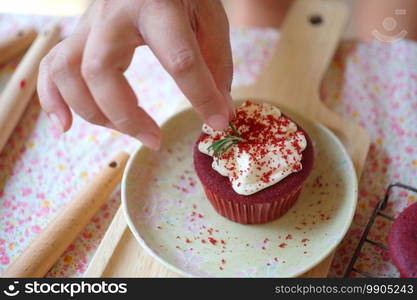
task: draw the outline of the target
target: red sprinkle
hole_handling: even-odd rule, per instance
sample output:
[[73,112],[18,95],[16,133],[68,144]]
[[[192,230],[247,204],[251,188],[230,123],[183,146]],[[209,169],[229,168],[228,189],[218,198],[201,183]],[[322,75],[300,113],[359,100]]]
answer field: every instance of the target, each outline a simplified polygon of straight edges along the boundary
[[208,238],[209,242],[213,245],[216,245],[217,244],[217,240],[211,237]]
[[21,80],[20,83],[20,88],[23,89],[25,87],[26,83],[26,81],[25,80]]
[[281,248],[285,248],[287,244],[286,243],[282,243],[278,246]]

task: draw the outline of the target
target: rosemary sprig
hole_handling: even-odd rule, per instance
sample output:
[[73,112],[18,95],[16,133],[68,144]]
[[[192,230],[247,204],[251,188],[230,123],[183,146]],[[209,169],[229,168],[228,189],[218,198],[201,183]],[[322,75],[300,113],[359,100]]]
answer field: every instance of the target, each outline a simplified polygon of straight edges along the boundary
[[[222,155],[226,153],[232,146],[240,142],[241,142],[245,141],[240,135],[238,131],[236,129],[232,124],[233,123],[229,122],[229,126],[233,133],[233,135],[231,135],[225,132],[226,133],[226,137],[219,140],[215,142],[207,148],[213,150],[213,156],[217,157],[219,159]],[[219,163],[218,159],[217,161],[217,163]]]

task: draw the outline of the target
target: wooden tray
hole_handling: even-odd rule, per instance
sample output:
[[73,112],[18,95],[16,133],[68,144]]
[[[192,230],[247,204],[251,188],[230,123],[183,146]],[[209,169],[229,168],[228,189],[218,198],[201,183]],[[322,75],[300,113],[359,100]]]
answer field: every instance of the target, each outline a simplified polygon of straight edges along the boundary
[[[347,8],[338,2],[329,0],[298,0],[292,7],[282,28],[280,41],[271,59],[254,84],[234,90],[233,97],[238,99],[255,98],[270,100],[319,122],[331,129],[339,138],[348,150],[356,169],[358,177],[360,176],[370,143],[367,133],[359,126],[342,118],[330,110],[321,103],[318,92],[322,77],[333,55],[348,16]],[[86,272],[84,277],[178,277],[179,275],[167,269],[154,259],[142,249],[129,230],[125,221],[121,207],[115,216]],[[316,267],[303,275],[303,277],[326,277],[333,257],[333,253]]]

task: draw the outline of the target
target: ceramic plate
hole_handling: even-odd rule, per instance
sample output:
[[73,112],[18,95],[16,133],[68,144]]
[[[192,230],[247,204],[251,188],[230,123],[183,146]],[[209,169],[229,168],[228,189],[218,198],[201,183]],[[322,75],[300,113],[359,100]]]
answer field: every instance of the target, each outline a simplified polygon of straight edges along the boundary
[[192,148],[201,131],[201,121],[190,108],[177,114],[166,122],[163,127],[163,145],[161,151],[157,152],[150,151],[143,147],[131,157],[122,181],[122,203],[129,227],[137,240],[148,252],[164,265],[184,276],[213,277],[292,277],[300,275],[309,270],[322,261],[340,243],[351,223],[357,200],[357,181],[353,165],[341,142],[328,129],[305,119],[295,114],[284,111],[307,131],[314,142],[315,154],[315,166],[304,186],[297,203],[282,217],[275,221],[261,225],[241,225],[228,220],[216,213],[206,198],[193,167]]

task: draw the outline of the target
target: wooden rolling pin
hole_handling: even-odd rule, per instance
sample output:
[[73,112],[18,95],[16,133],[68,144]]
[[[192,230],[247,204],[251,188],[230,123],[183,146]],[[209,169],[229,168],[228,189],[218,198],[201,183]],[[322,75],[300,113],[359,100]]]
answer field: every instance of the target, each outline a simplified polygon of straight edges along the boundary
[[21,54],[32,44],[37,35],[36,31],[32,27],[27,29],[23,29],[18,31],[17,33],[10,37],[2,40],[0,40],[0,65]]
[[60,30],[58,25],[54,25],[42,31],[38,36],[19,64],[16,70],[7,84],[0,96],[0,152],[1,152],[7,140],[13,131],[29,102],[32,98],[35,90],[39,64],[41,60],[48,52],[60,39]]
[[72,200],[67,205],[55,218],[35,239],[12,264],[1,277],[15,278],[16,277],[43,277],[50,269],[69,246],[82,231],[113,191],[115,187],[120,181],[129,156],[126,152],[119,152],[106,166],[101,169],[96,177]]

